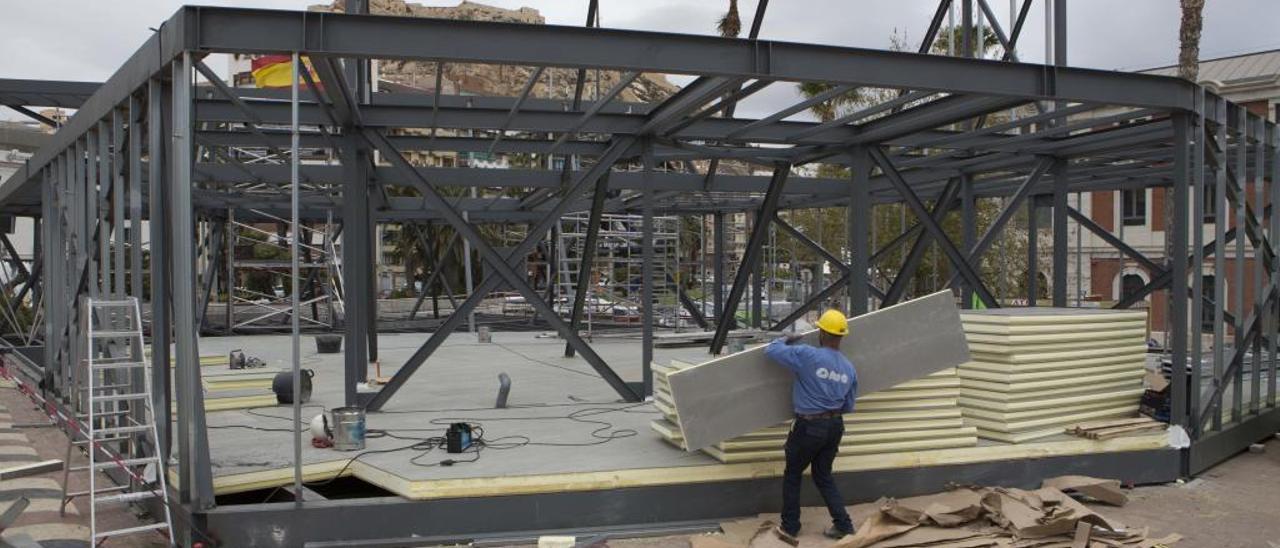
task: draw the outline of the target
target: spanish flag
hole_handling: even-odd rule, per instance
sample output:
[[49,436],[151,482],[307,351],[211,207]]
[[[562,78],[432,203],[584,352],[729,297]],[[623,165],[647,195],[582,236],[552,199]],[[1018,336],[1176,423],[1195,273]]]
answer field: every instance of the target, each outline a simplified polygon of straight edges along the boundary
[[[292,76],[291,65],[292,57],[288,55],[262,55],[251,60],[251,72],[257,88],[290,88]],[[318,78],[308,58],[304,56],[301,60],[303,65],[312,75],[312,80],[318,82]],[[302,79],[299,84],[303,88],[307,87],[306,80]]]

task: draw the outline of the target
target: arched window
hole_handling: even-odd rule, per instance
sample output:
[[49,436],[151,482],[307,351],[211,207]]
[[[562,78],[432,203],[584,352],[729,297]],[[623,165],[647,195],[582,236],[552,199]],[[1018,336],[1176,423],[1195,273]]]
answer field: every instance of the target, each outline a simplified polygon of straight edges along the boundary
[[1123,275],[1121,282],[1121,290],[1120,299],[1124,300],[1133,295],[1139,293],[1146,284],[1145,280],[1140,275],[1133,273]]

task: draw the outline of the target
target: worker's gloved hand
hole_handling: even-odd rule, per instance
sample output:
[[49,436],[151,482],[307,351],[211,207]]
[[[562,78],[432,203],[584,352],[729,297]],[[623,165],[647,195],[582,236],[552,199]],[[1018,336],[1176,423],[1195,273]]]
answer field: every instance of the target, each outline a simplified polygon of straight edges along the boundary
[[793,334],[785,336],[785,344],[790,345],[794,344],[803,340],[804,336],[800,334]]

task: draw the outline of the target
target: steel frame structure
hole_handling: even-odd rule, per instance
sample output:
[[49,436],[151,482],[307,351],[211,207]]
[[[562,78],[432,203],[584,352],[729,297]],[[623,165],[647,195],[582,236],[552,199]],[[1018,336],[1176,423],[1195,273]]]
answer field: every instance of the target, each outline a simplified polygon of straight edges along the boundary
[[[1186,427],[1194,440],[1178,468],[1183,474],[1199,472],[1277,428],[1276,360],[1280,298],[1278,270],[1280,131],[1275,124],[1192,83],[1172,78],[1063,67],[1012,62],[1029,0],[1008,36],[997,28],[1006,61],[926,55],[951,0],[943,0],[919,54],[758,40],[758,19],[748,40],[645,32],[326,13],[182,7],[107,81],[86,98],[82,84],[0,81],[0,102],[25,107],[61,100],[80,109],[20,172],[0,186],[0,213],[40,218],[41,272],[31,274],[44,303],[43,369],[48,388],[65,400],[79,348],[79,295],[150,296],[153,359],[167,364],[173,346],[176,369],[157,368],[154,380],[163,430],[159,445],[178,457],[178,499],[197,521],[216,516],[200,385],[195,227],[198,220],[221,224],[230,209],[238,221],[288,216],[290,183],[301,185],[300,217],[315,223],[333,218],[343,223],[346,402],[378,411],[489,292],[505,286],[518,292],[623,399],[638,401],[651,389],[648,359],[639,382],[621,379],[578,333],[582,302],[566,322],[515,268],[567,212],[713,216],[716,254],[723,254],[724,215],[749,211],[755,220],[743,261],[726,293],[723,255],[715,258],[715,351],[719,349],[748,283],[759,283],[759,256],[771,222],[815,249],[843,275],[802,307],[812,308],[843,292],[854,314],[904,298],[904,282],[927,247],[937,245],[956,273],[951,283],[991,307],[998,306],[976,266],[1019,209],[1052,209],[1052,305],[1066,306],[1067,219],[1072,219],[1159,274],[1122,308],[1158,290],[1168,295],[1174,423]],[[373,224],[401,220],[448,224],[483,259],[485,276],[380,392],[368,397],[354,390],[377,351],[371,284],[369,243]],[[539,99],[527,84],[516,97],[477,97],[369,92],[370,59],[514,65],[618,72],[626,82],[645,72],[694,76],[680,92],[657,104],[620,102],[614,89],[596,101]],[[1068,193],[1148,188],[1165,187],[1174,207],[1167,233],[1172,260],[1150,260],[1067,205]],[[767,86],[819,81],[844,91],[861,88],[898,90],[896,98],[831,122],[788,121],[815,99],[758,119],[732,116],[737,101]],[[302,55],[312,63],[301,99],[271,90],[229,88],[212,77],[201,59],[219,53]],[[490,170],[416,167],[404,153],[428,150],[571,155],[564,170]],[[815,207],[847,207],[850,220],[844,254],[825,250],[777,216],[779,211]],[[868,219],[875,204],[906,203],[918,222],[883,249],[871,249]],[[1229,255],[1240,265],[1257,256],[1249,281],[1237,267],[1234,286],[1253,285],[1254,302],[1227,303],[1223,283],[1207,296],[1196,272],[1211,262],[1223,274]],[[265,146],[297,158],[299,148],[328,150],[339,165],[302,164],[295,176],[287,164],[235,162],[228,149]],[[1201,340],[1187,329],[1211,306],[1217,324],[1210,371],[1185,366]],[[656,164],[731,161],[771,168],[772,176],[656,170]],[[528,225],[527,237],[514,248],[498,250],[475,229],[484,222]],[[882,292],[868,274],[896,248],[910,243],[901,278]],[[971,212],[977,199],[1007,198],[997,221],[978,237]],[[792,168],[818,163],[846,166],[849,178],[803,177]],[[1234,224],[1217,223],[1213,240],[1205,243],[1199,221],[1208,201]],[[953,241],[940,222],[958,208],[964,220],[965,241]],[[520,190],[483,198],[456,197],[466,188]],[[1020,108],[1036,112],[1017,119],[987,123],[997,113]],[[991,17],[985,0],[961,0],[969,22],[976,6]],[[652,356],[652,318],[644,336],[645,357]],[[413,197],[388,195],[387,187],[412,188]],[[1034,301],[1037,269],[1031,261],[1029,300]],[[290,127],[295,108],[301,135],[272,128]],[[145,225],[151,239],[145,260],[140,236]],[[1065,26],[1065,0],[1058,0],[1054,12]],[[1038,246],[1033,213],[1029,252]],[[964,25],[965,52],[972,54],[972,37]],[[426,127],[429,136],[400,132]],[[639,164],[637,172],[613,168]]]

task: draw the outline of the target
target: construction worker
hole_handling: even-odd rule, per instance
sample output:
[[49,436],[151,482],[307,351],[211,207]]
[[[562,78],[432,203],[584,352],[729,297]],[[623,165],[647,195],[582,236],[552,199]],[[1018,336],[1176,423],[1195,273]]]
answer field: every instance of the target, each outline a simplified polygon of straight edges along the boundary
[[795,418],[785,444],[786,461],[783,484],[783,506],[780,526],[774,531],[782,540],[794,545],[800,529],[800,509],[799,498],[804,469],[811,467],[813,480],[827,506],[834,524],[823,533],[829,538],[838,539],[854,532],[854,527],[832,475],[832,466],[844,432],[843,414],[853,412],[858,383],[854,366],[840,351],[841,341],[848,332],[847,318],[841,312],[829,308],[818,319],[819,335],[818,347],[799,343],[802,335],[793,335],[778,339],[767,346],[765,352],[769,358],[791,370],[794,375],[792,398]]

